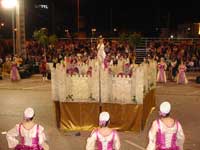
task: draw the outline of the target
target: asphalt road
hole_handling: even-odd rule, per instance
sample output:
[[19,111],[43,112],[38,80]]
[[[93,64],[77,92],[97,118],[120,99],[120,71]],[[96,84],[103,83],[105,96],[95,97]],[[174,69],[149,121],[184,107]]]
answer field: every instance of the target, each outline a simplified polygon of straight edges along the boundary
[[[26,107],[33,107],[36,112],[36,121],[45,127],[45,130],[51,150],[84,150],[87,138],[90,133],[88,132],[81,132],[81,136],[75,136],[75,132],[70,132],[64,133],[59,131],[56,127],[55,119],[54,108],[53,104],[51,100],[51,90],[50,92],[51,85],[50,81],[43,82],[40,76],[38,75],[32,77],[29,79],[24,79],[18,82],[11,82],[8,80],[4,80],[0,81],[0,132],[8,130],[21,121],[23,112]],[[166,84],[158,84],[156,92],[157,102],[157,107],[162,101],[169,100],[172,104],[172,115],[181,122],[186,136],[185,150],[200,150],[200,112],[199,114],[200,106],[200,84],[190,81],[188,85],[178,85],[175,83],[170,82]],[[140,150],[146,146],[148,141],[147,137],[148,131],[152,122],[158,116],[156,109],[151,115],[145,128],[141,133],[123,132],[120,133],[120,137],[122,145],[122,150]],[[5,135],[0,135],[0,150],[8,150]]]

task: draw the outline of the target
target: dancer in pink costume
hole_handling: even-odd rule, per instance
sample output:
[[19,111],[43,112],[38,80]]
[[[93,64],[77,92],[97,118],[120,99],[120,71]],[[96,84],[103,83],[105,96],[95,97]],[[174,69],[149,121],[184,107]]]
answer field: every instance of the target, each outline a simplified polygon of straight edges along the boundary
[[166,76],[166,72],[165,71],[167,68],[167,66],[165,62],[164,63],[164,58],[161,58],[160,64],[159,62],[158,65],[158,71],[157,78],[157,82],[162,82],[166,83],[167,81]]
[[183,150],[183,145],[185,138],[181,125],[178,121],[170,117],[170,114],[171,106],[169,102],[163,102],[160,106],[160,118],[154,121],[151,128],[149,132],[149,143],[147,147],[147,150]]
[[10,75],[11,81],[19,81],[20,80],[20,76],[17,66],[17,64],[14,60],[12,63]]
[[87,139],[86,150],[119,150],[120,148],[120,141],[118,136],[117,131],[114,130],[109,128],[108,126],[110,118],[110,116],[108,112],[102,112],[99,117],[99,128],[92,131],[91,136]]
[[186,67],[183,62],[183,60],[180,65],[179,65],[177,77],[177,84],[187,84],[188,82],[188,81],[185,74],[187,68]]
[[[33,122],[34,114],[34,110],[31,108],[27,108],[24,112],[24,118],[23,122],[18,124],[12,129],[8,131],[6,136],[7,138],[8,143],[8,147],[17,150],[49,150],[49,146],[46,143],[46,137],[44,133],[44,128],[40,125]],[[18,136],[19,140],[17,138]]]

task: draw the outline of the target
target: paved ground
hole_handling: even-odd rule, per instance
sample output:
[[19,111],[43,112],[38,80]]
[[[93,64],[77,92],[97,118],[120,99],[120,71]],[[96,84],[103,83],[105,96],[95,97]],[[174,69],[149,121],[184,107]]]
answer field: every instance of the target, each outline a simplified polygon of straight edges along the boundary
[[[55,123],[55,117],[53,104],[50,99],[51,95],[50,90],[50,81],[43,82],[40,76],[35,76],[30,79],[25,79],[18,82],[11,82],[7,80],[0,81],[0,132],[5,131],[11,128],[22,119],[22,114],[24,109],[29,106],[33,107],[36,111],[36,121],[43,125],[45,128],[50,147],[51,150],[84,150],[86,139],[90,132],[81,132],[81,136],[75,136],[75,133],[72,132],[68,133],[62,133],[57,130]],[[200,85],[191,80],[188,85],[177,85],[174,83],[170,82],[166,84],[158,84],[157,89],[156,95],[157,99],[157,107],[163,100],[169,100],[172,104],[172,115],[176,118],[182,123],[186,136],[185,150],[200,150],[200,112],[199,114],[200,106]],[[120,137],[122,142],[122,150],[140,150],[141,148],[146,146],[148,140],[147,137],[147,133],[153,120],[157,117],[157,111],[154,111],[150,117],[144,131],[140,133],[132,133],[128,132],[124,133],[120,133]],[[4,135],[0,135],[0,150],[8,150],[6,141]],[[190,74],[190,79],[192,80],[197,74]]]

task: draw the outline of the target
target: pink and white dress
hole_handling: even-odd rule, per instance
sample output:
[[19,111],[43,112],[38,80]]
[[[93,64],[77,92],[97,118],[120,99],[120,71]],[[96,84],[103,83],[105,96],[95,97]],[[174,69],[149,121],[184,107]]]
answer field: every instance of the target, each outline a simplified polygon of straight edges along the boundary
[[87,140],[86,149],[87,150],[119,150],[120,148],[120,143],[119,138],[116,131],[114,129],[111,133],[111,134],[105,137],[100,134],[98,130],[96,130],[96,132],[95,130]]
[[165,68],[166,70],[166,64],[164,63],[159,63],[158,66],[158,71],[157,78],[157,82],[162,82],[166,83],[167,82]]
[[184,65],[180,65],[182,66],[179,66],[179,72],[177,76],[177,83],[180,84],[187,84],[188,82],[188,81],[185,74],[186,70],[186,67]]
[[168,127],[159,119],[155,121],[154,121],[151,128],[149,132],[149,143],[147,147],[147,150],[183,150],[183,145],[185,137],[181,126],[179,122],[177,121],[175,121],[175,123],[172,127]]
[[[21,124],[17,124],[13,129],[9,130],[6,137],[8,142],[8,147],[17,150],[43,150],[42,146],[41,145],[46,141],[46,137],[44,133],[44,128],[41,126],[36,124],[33,128],[29,129],[27,129]],[[19,137],[19,140],[16,138]]]
[[11,67],[10,77],[12,81],[16,81],[20,80],[20,77],[19,72],[17,68],[17,63],[13,63]]

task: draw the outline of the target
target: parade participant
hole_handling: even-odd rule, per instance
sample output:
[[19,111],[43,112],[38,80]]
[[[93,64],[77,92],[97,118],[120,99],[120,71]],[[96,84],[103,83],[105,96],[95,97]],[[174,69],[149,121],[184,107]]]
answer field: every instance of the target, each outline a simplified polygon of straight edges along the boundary
[[182,60],[181,63],[178,68],[177,80],[177,84],[187,84],[188,82],[188,81],[185,74],[187,68],[186,67],[183,62]]
[[102,36],[99,37],[99,42],[97,46],[98,54],[97,52],[97,57],[99,61],[100,65],[101,63],[104,69],[105,66],[104,65],[104,59],[106,58],[106,54],[104,50],[104,40]]
[[10,76],[11,81],[16,81],[20,80],[20,77],[19,72],[17,67],[17,63],[14,61],[16,60],[12,61],[11,69]]
[[[24,118],[22,122],[22,123],[17,124],[15,127],[7,132],[6,136],[8,143],[8,147],[17,150],[48,150],[49,148],[45,141],[46,141],[46,137],[44,133],[44,129],[41,125],[37,124],[33,121],[35,114],[33,109],[29,107],[30,108],[26,108],[24,112]],[[18,141],[17,137],[19,137],[20,140]]]
[[176,80],[175,79],[177,72],[177,60],[174,58],[173,58],[170,64],[171,66],[170,70],[171,68],[171,76],[172,80]]
[[161,58],[160,63],[158,63],[158,71],[157,78],[157,82],[162,82],[166,83],[167,82],[166,75],[165,69],[166,71],[167,67],[167,66],[165,62],[164,63],[164,58]]
[[46,80],[47,80],[47,65],[45,60],[43,60],[40,67],[40,73],[41,71],[43,81]]
[[171,106],[169,102],[163,102],[160,106],[160,110],[159,115],[160,113],[160,118],[154,121],[151,128],[149,132],[149,143],[147,147],[147,150],[183,150],[183,145],[185,138],[182,128],[181,124],[176,120],[170,117]]
[[97,147],[97,150],[119,150],[120,148],[120,141],[118,136],[117,131],[114,130],[108,127],[110,120],[110,116],[108,112],[102,112],[99,117],[99,128],[92,131],[91,136],[87,139],[86,150],[95,150]]

